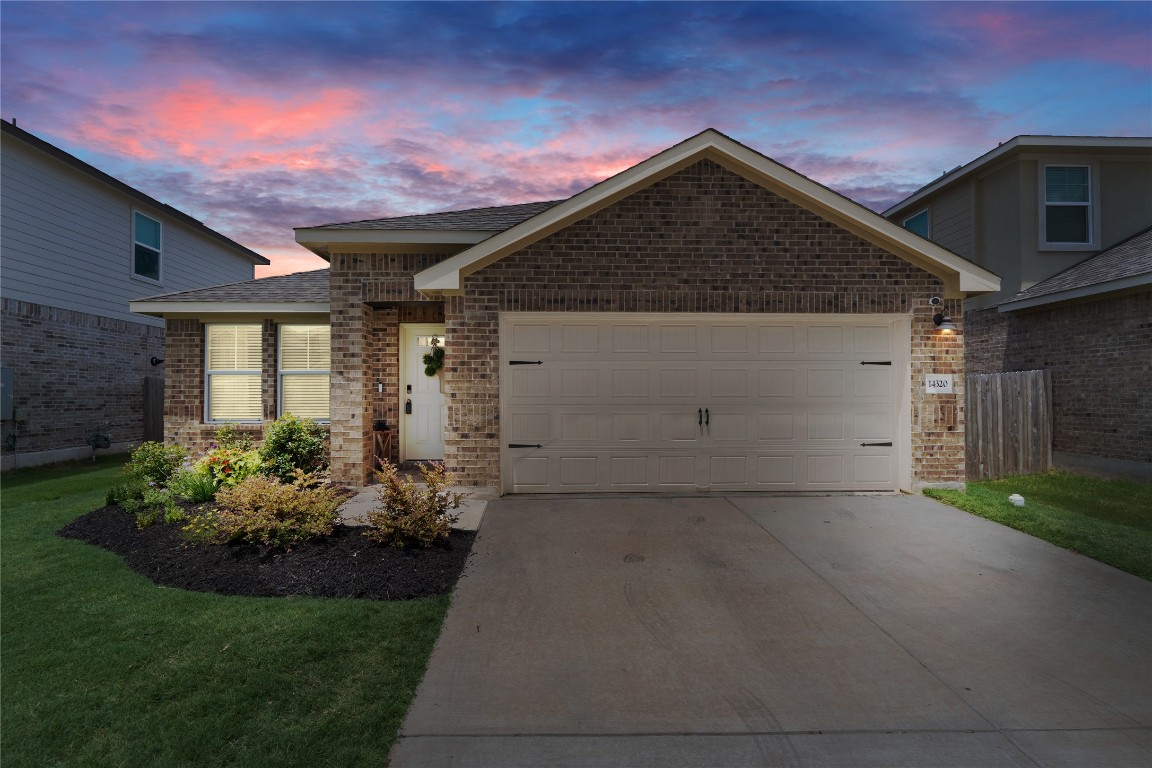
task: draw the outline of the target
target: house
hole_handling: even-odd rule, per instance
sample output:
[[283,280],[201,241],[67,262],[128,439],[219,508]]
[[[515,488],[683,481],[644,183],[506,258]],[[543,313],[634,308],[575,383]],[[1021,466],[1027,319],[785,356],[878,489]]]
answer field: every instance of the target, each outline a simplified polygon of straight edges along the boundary
[[2,334],[4,469],[91,455],[87,437],[96,432],[110,435],[116,450],[145,439],[144,381],[164,376],[164,324],[160,320],[131,313],[128,302],[163,290],[186,290],[228,280],[252,279],[255,265],[269,261],[187,215],[148,196],[7,121],[2,121],[2,156],[0,168],[0,247],[3,253],[1,290]]
[[1054,460],[1057,466],[1100,469],[1133,476],[1152,476],[1152,345],[1152,288],[1149,284],[1149,229],[1152,225],[1152,138],[1117,138],[1020,136],[938,179],[884,213],[886,217],[1001,275],[1001,290],[965,300],[966,371],[973,374],[1035,369],[1049,369],[1052,375]]
[[[368,482],[380,443],[373,428],[389,427],[393,461],[442,459],[461,482],[516,493],[745,490],[790,491],[906,490],[964,484],[963,336],[940,328],[933,318],[947,312],[963,328],[962,300],[1000,289],[997,276],[713,130],[706,130],[566,200],[300,228],[296,240],[331,263],[327,270],[137,300],[132,310],[166,319],[168,339],[167,438],[193,445],[205,445],[220,422],[246,422],[253,431],[295,402],[329,424],[332,476],[349,484]],[[422,359],[436,344],[447,351],[443,368],[428,376]]]

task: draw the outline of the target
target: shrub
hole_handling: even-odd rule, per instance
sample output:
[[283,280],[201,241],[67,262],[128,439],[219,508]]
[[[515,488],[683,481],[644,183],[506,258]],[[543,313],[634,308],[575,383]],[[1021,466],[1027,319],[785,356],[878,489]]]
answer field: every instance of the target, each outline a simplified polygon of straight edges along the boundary
[[450,511],[459,508],[467,494],[445,490],[453,480],[440,463],[420,465],[423,487],[407,477],[402,477],[394,466],[387,464],[377,473],[378,492],[383,506],[368,512],[369,528],[364,534],[375,541],[399,547],[427,547],[447,544],[452,526],[458,517]]
[[242,430],[237,424],[225,424],[216,430],[214,437],[216,443],[220,448],[233,449],[245,452],[253,450],[253,439],[251,434]]
[[191,470],[184,470],[177,473],[170,478],[168,487],[176,497],[194,503],[205,503],[211,501],[214,497],[219,485],[214,476],[209,471]]
[[122,505],[126,511],[135,515],[138,528],[142,529],[154,524],[162,515],[165,522],[171,523],[180,521],[185,519],[185,514],[176,502],[172,492],[167,489],[156,487],[147,487],[143,492],[142,498],[125,500]]
[[318,483],[316,477],[298,471],[289,485],[274,477],[252,476],[232,488],[222,488],[217,494],[218,507],[215,513],[215,540],[219,542],[239,541],[284,547],[318,536],[330,535],[338,519],[337,510],[344,498],[338,488],[325,483]]
[[325,430],[312,419],[302,419],[287,413],[268,427],[260,453],[265,465],[264,470],[267,474],[274,476],[285,482],[292,482],[295,470],[312,473],[326,468],[324,438]]
[[149,487],[145,482],[137,480],[127,480],[110,488],[106,494],[105,501],[106,505],[111,506],[116,505],[124,507],[127,502],[143,499],[144,491]]
[[167,446],[162,443],[149,441],[144,443],[132,452],[131,457],[124,469],[125,474],[134,480],[160,487],[166,487],[169,478],[179,470],[187,455],[186,451],[182,446],[176,445]]
[[259,453],[253,450],[244,451],[238,448],[218,447],[212,450],[196,464],[195,471],[204,473],[213,479],[217,488],[234,486],[251,477],[258,475],[263,470],[263,461]]

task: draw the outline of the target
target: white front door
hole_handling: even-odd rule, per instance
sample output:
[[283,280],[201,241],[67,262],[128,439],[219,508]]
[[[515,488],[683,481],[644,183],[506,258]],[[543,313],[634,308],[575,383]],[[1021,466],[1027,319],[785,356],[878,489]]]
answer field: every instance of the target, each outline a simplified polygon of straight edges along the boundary
[[431,340],[435,338],[440,345],[444,346],[445,325],[439,324],[401,324],[400,329],[400,460],[442,460],[444,456],[443,427],[444,399],[440,389],[440,376],[426,376],[423,358],[432,348]]
[[713,315],[574,313],[506,313],[502,315],[501,369],[503,488],[511,492],[662,491],[737,490],[770,491],[892,491],[900,487],[901,454],[909,433],[901,415],[908,412],[908,318],[890,315]]

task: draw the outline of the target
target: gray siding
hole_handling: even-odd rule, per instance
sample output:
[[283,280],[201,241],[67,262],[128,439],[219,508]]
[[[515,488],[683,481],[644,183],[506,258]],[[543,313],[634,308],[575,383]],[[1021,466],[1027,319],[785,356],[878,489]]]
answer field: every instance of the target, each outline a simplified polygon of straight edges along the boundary
[[[3,296],[10,299],[161,327],[163,321],[129,313],[128,301],[146,296],[250,279],[255,275],[252,261],[197,233],[160,212],[137,205],[130,197],[16,139],[4,136],[0,187],[0,249],[3,253]],[[132,214],[135,209],[163,224],[163,268],[161,284],[132,276]]]
[[972,183],[965,183],[943,191],[931,200],[930,215],[931,239],[939,244],[968,259],[973,259],[972,206]]

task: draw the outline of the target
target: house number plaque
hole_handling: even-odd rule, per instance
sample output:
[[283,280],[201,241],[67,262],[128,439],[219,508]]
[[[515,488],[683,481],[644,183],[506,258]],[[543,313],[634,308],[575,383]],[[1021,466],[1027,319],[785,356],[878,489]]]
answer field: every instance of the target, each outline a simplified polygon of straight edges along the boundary
[[949,394],[953,393],[953,376],[950,374],[928,374],[925,378],[925,386],[927,394]]

